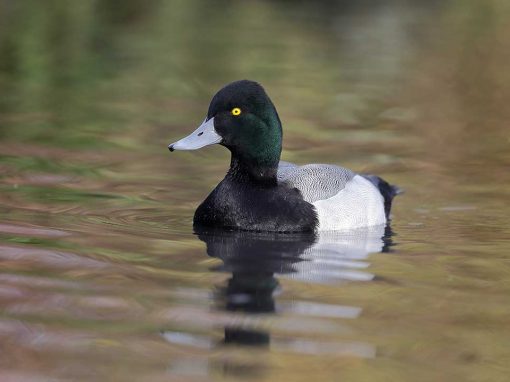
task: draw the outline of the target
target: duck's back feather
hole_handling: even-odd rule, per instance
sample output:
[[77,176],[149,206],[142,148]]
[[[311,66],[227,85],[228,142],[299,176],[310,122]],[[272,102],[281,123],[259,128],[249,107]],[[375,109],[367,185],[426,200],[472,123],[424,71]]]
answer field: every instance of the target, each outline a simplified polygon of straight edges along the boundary
[[329,199],[345,188],[348,182],[352,180],[356,174],[350,170],[339,166],[324,164],[309,164],[300,166],[287,162],[281,161],[278,168],[277,178],[279,182],[284,182],[300,191],[305,201],[312,203],[321,200]]
[[374,225],[385,224],[389,213],[390,202],[386,202],[387,197],[373,180],[358,175],[350,170],[338,166],[323,164],[311,164],[300,166],[287,162],[280,162],[277,175],[279,181],[297,189],[301,192],[303,199],[314,206],[319,220],[319,230],[341,230]]

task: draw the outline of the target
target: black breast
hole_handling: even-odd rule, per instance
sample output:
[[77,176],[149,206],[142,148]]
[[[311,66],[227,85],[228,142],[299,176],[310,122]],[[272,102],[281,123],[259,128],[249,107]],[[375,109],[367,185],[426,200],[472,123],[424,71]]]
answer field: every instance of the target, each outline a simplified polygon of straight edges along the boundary
[[237,182],[226,177],[211,193],[195,212],[194,221],[195,226],[223,227],[234,229],[256,231],[291,232],[299,232],[314,231],[318,225],[317,215],[313,206],[304,200],[298,190],[282,184],[273,186],[268,186],[251,183]]

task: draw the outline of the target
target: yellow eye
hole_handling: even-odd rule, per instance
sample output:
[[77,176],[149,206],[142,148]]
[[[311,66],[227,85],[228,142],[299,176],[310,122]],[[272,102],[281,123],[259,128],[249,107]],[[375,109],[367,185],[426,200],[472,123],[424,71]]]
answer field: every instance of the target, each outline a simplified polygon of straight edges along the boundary
[[231,111],[232,115],[237,116],[241,114],[241,109],[237,107],[233,108]]

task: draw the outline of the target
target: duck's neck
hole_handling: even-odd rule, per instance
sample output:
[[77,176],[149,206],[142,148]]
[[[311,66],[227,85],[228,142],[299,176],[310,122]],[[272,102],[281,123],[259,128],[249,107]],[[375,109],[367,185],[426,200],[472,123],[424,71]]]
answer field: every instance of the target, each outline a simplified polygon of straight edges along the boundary
[[227,174],[227,178],[237,182],[250,183],[268,187],[277,186],[277,172],[279,160],[264,162],[255,162],[250,161],[250,163],[232,154],[230,168]]

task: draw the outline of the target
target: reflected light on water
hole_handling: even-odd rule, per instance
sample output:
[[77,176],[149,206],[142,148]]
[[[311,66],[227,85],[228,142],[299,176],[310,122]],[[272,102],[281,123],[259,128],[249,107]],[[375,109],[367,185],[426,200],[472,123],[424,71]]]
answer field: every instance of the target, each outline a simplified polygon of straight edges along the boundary
[[[114,0],[76,2],[0,0],[0,381],[117,381],[215,380],[328,381],[506,381],[510,375],[508,322],[510,209],[509,77],[510,2],[504,0],[438,1],[243,1],[233,2]],[[230,158],[221,146],[170,157],[165,144],[185,135],[203,118],[213,92],[228,82],[245,77],[262,82],[277,107],[284,128],[283,160],[298,163],[334,163],[361,173],[375,173],[406,190],[394,203],[392,227],[399,236],[388,231],[308,237],[206,233],[192,234],[192,219],[195,208],[224,175]]]
[[[310,338],[310,335],[352,335],[352,329],[340,320],[357,318],[363,311],[360,307],[337,305],[288,299],[281,301],[277,297],[282,292],[278,278],[287,276],[297,282],[342,283],[349,281],[367,281],[373,278],[372,274],[347,270],[351,268],[359,268],[359,261],[340,261],[340,259],[368,259],[371,250],[383,251],[384,245],[383,237],[386,227],[376,227],[348,232],[324,233],[317,235],[208,231],[198,232],[198,237],[206,243],[208,256],[221,259],[223,263],[217,270],[232,274],[225,285],[217,287],[213,294],[215,310],[210,311],[208,306],[203,309],[181,307],[165,313],[167,321],[204,331],[208,327],[223,327],[224,335],[223,340],[192,332],[163,331],[163,337],[172,344],[210,350],[221,345],[265,346],[275,351],[315,355],[325,354],[369,358],[375,357],[376,349],[373,344],[343,340],[323,341]],[[203,293],[191,292],[202,300]]]

